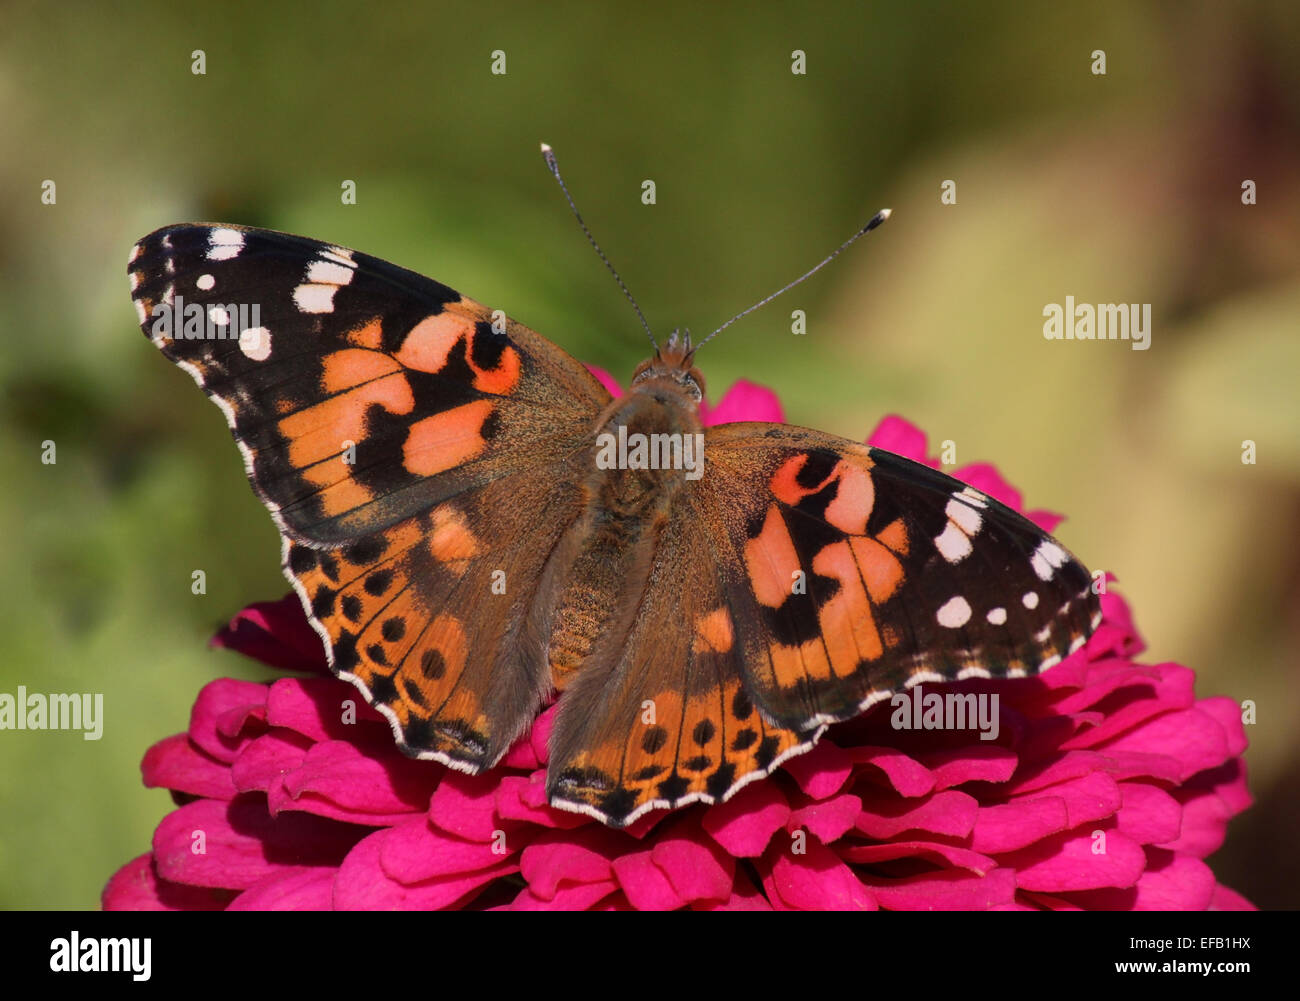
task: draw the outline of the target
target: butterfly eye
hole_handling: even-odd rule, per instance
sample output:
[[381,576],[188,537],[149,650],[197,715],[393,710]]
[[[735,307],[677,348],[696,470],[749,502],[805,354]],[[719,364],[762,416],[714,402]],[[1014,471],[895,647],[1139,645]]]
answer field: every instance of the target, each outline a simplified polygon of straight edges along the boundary
[[701,402],[703,394],[699,385],[693,377],[689,374],[683,374],[679,381],[686,393],[697,403]]

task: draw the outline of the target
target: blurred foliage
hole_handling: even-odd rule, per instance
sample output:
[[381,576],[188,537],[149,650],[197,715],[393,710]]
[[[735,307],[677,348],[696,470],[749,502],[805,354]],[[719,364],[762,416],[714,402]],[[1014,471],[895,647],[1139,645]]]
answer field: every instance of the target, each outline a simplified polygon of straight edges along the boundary
[[[993,460],[1034,505],[1068,513],[1060,537],[1091,566],[1115,573],[1156,658],[1197,668],[1199,692],[1258,702],[1249,760],[1257,807],[1235,822],[1213,864],[1220,878],[1265,907],[1298,905],[1300,872],[1287,835],[1299,826],[1300,468],[1300,239],[1300,18],[1293,0],[1241,4],[1072,2],[1030,8],[1011,2],[964,5],[440,5],[8,5],[0,41],[0,454],[8,571],[0,578],[0,690],[104,692],[106,735],[0,732],[0,907],[93,907],[111,871],[146,848],[169,797],[141,787],[137,763],[150,743],[184,728],[197,689],[219,675],[265,679],[269,671],[205,645],[213,630],[247,602],[283,594],[275,530],[246,485],[239,457],[215,409],[138,334],[124,276],[127,249],[165,222],[205,219],[269,226],[356,247],[430,275],[509,313],[624,380],[646,349],[633,314],[581,238],[536,152],[539,139],[554,144],[578,203],[659,332],[683,324],[702,334],[804,269],[886,203],[895,218],[803,287],[720,336],[700,357],[714,399],[739,376],[775,387],[791,420],[861,439],[884,413],[899,412],[957,447],[958,462]],[[1068,295],[1081,302],[1152,302],[1153,347],[1044,341],[1041,308]],[[790,310],[807,311],[808,336],[790,336]],[[1259,205],[1241,205],[1242,179],[1257,181]],[[190,595],[192,569],[207,571],[208,594]],[[942,180],[957,180],[957,205],[940,205]],[[342,180],[357,181],[357,205],[339,204]],[[1257,441],[1258,465],[1241,464],[1241,440]],[[42,180],[57,181],[57,205],[40,204]],[[790,73],[791,50],[807,52],[807,75]],[[507,75],[488,72],[494,49],[507,53]],[[190,73],[192,50],[206,51],[207,75]],[[1107,51],[1107,75],[1089,71],[1095,48]],[[656,180],[657,204],[640,203],[643,179]],[[44,440],[57,442],[57,465],[39,462]]]

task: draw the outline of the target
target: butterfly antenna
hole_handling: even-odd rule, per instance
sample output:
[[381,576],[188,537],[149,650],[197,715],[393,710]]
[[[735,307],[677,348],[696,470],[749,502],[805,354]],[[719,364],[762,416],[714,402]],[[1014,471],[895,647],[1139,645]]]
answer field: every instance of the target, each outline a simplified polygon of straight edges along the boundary
[[617,271],[604,253],[588,228],[578,210],[561,175],[552,147],[545,143],[541,143],[541,151],[549,169],[557,181],[570,207],[582,230],[600,258],[611,273],[636,312],[636,313],[657,353],[658,347],[650,327],[639,306]]
[[716,329],[695,346],[697,350],[723,330],[748,314],[758,309],[787,291],[801,283],[823,268],[854,242],[888,219],[892,211],[887,208],[881,210],[859,230],[813,268],[775,292],[737,314]]

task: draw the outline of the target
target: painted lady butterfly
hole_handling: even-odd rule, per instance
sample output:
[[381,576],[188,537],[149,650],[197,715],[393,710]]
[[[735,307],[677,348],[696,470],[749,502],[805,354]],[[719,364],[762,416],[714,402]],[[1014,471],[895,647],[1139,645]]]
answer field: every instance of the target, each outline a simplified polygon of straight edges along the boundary
[[[557,689],[563,694],[551,739],[548,791],[551,804],[621,827],[652,809],[719,801],[813,745],[827,728],[920,681],[1030,676],[1081,647],[1100,619],[1088,572],[1053,539],[996,500],[927,466],[835,436],[784,424],[742,423],[703,428],[697,411],[704,387],[689,336],[672,338],[636,370],[629,392],[616,401],[579,362],[531,330],[421,275],[363,254],[291,235],[226,225],[175,225],[149,234],[133,249],[128,270],[142,328],[165,356],[190,373],[223,411],[245,459],[249,478],[283,535],[283,565],[340,678],[350,681],[389,719],[403,751],[473,774],[493,767]],[[703,471],[644,461],[647,440],[675,459],[673,442],[703,441]],[[598,462],[602,433],[620,438],[619,462]]]

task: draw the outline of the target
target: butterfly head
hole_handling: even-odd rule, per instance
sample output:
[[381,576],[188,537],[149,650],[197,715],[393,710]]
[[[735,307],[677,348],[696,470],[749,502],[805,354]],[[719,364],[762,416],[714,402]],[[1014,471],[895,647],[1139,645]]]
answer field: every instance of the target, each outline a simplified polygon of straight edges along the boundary
[[649,388],[657,383],[656,388],[662,388],[666,384],[684,394],[696,404],[702,401],[705,386],[704,377],[692,363],[696,347],[692,345],[689,331],[673,331],[666,343],[658,346],[655,355],[638,366],[632,380],[632,387]]

